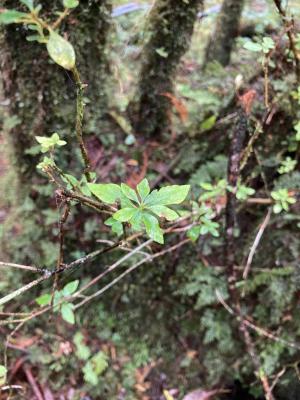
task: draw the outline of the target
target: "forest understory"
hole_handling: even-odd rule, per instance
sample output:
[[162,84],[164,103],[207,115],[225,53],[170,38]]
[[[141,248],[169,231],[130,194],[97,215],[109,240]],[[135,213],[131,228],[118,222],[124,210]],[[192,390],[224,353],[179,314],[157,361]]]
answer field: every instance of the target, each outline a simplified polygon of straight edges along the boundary
[[300,5],[297,1],[263,0],[156,0],[152,2],[116,0],[2,0],[0,7],[0,289],[0,399],[67,400],[300,400],[300,335],[299,292],[300,272]]

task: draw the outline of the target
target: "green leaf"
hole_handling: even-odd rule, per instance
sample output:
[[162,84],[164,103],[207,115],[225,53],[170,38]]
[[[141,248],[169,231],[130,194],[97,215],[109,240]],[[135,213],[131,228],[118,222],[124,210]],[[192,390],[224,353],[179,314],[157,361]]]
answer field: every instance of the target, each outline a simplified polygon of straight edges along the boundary
[[102,374],[108,366],[108,361],[107,363],[108,358],[106,354],[102,351],[100,351],[92,357],[91,362],[93,363],[94,369],[96,373],[98,376]]
[[281,205],[279,204],[281,203],[277,203],[273,206],[273,210],[275,214],[279,214],[282,210],[283,209]]
[[193,100],[200,106],[209,105],[213,105],[217,106],[221,105],[219,97],[208,90],[200,90],[202,89],[196,90],[191,88],[190,86],[186,85],[178,85],[178,91],[179,89],[181,95],[188,98]]
[[102,351],[100,351],[89,360],[82,369],[84,374],[84,380],[89,383],[95,386],[99,383],[99,381],[98,377],[105,371],[108,366],[108,361],[107,363],[108,358],[106,354]]
[[34,11],[36,15],[38,15],[42,8],[42,6],[43,5],[39,4],[35,7]]
[[166,58],[168,57],[168,53],[166,51],[164,47],[159,48],[155,49],[156,53],[160,55],[161,57]]
[[40,296],[35,300],[38,305],[43,306],[50,304],[52,296],[49,294],[45,294]]
[[188,238],[189,238],[194,242],[198,239],[200,235],[201,228],[198,224],[198,226],[195,226],[188,230],[187,234]]
[[118,221],[122,222],[126,222],[130,221],[130,220],[138,210],[137,208],[122,208],[114,214],[113,213],[113,218]]
[[35,136],[36,140],[41,144],[41,152],[44,153],[53,150],[55,146],[62,146],[66,145],[66,141],[60,139],[59,135],[55,132],[49,137],[39,136]]
[[201,219],[202,224],[200,227],[200,233],[201,235],[205,235],[208,233],[209,233],[215,237],[219,237],[219,233],[217,229],[219,228],[219,224],[208,219],[204,217],[202,218]]
[[120,197],[121,195],[121,191],[119,186],[115,184],[102,184],[88,183],[87,185],[91,192],[102,201],[106,203],[111,204],[115,203]]
[[142,228],[142,220],[143,212],[139,209],[137,209],[137,211],[130,220],[130,224],[133,230],[136,231],[140,231]]
[[169,221],[173,221],[177,219],[179,216],[176,212],[165,206],[161,206],[160,205],[156,206],[153,206],[149,207],[149,210],[153,211],[152,212],[160,217],[164,217],[165,218]]
[[121,190],[124,195],[129,199],[135,201],[136,203],[140,203],[139,202],[136,192],[131,188],[127,185],[123,183],[121,183]]
[[71,282],[70,282],[66,285],[64,287],[62,291],[64,297],[65,295],[65,297],[69,296],[74,293],[77,289],[79,285],[79,280],[75,280]]
[[73,46],[66,40],[61,36],[55,32],[51,30],[49,38],[47,45],[47,49],[50,56],[56,63],[65,69],[70,70],[74,68],[76,59],[75,52]]
[[27,25],[27,27],[28,29],[40,32],[40,26],[38,25],[31,24]]
[[155,217],[150,214],[146,213],[143,213],[142,218],[142,220],[145,226],[146,230],[148,236],[156,242],[164,245],[164,241],[163,232],[159,225],[158,221]]
[[53,160],[47,157],[44,157],[42,161],[43,162],[40,162],[37,166],[38,169],[44,170],[50,167],[56,166],[55,165],[55,164]]
[[121,192],[120,201],[121,204],[121,208],[134,208],[135,206],[133,202],[129,199]]
[[79,1],[77,0],[63,0],[63,4],[65,8],[75,8],[79,5]]
[[80,185],[80,183],[77,179],[77,178],[72,175],[68,174],[65,174],[61,176],[61,179],[68,185],[68,189],[73,189],[71,188],[77,187],[77,189]]
[[145,177],[137,186],[137,190],[142,202],[143,202],[150,192],[150,187],[147,179]]
[[173,185],[164,187],[159,190],[155,190],[149,195],[145,201],[146,206],[163,205],[179,204],[185,200],[187,196],[190,189],[190,185]]
[[275,44],[272,38],[268,37],[264,37],[262,42],[261,45],[262,49],[265,54],[269,53],[270,50],[275,48]]
[[91,353],[91,352],[88,346],[85,345],[84,341],[84,337],[81,332],[77,332],[74,337],[73,340],[74,343],[76,347],[76,355],[79,359],[83,360],[87,360],[90,357]]
[[247,200],[248,197],[254,194],[255,194],[255,190],[249,187],[247,187],[244,185],[238,185],[237,191],[236,194],[236,198],[239,200],[243,201]]
[[89,383],[95,386],[99,383],[99,379],[98,378],[106,369],[108,367],[107,356],[103,351],[100,351],[92,357],[85,365],[82,369],[82,370],[84,374],[84,380]]
[[211,183],[205,182],[201,182],[200,184],[201,188],[205,189],[203,190],[208,190],[210,191],[214,189],[214,187]]
[[123,233],[124,232],[122,223],[116,220],[112,217],[111,217],[105,221],[104,224],[111,227],[112,231],[113,232],[117,234],[119,236],[121,236]]
[[133,134],[129,134],[126,138],[125,141],[124,141],[127,146],[133,145],[136,141],[135,136]]
[[31,42],[36,41],[40,43],[44,43],[45,41],[45,40],[41,35],[35,34],[37,35],[32,35],[26,36],[26,40],[29,42]]
[[22,22],[23,19],[28,17],[28,14],[14,10],[4,10],[4,11],[0,13],[0,24],[8,24]]
[[98,384],[98,377],[93,368],[93,366],[91,362],[87,362],[82,369],[82,371],[84,375],[84,381],[88,383],[95,386]]
[[0,365],[0,386],[4,385],[6,382],[7,370],[5,366],[4,365]]
[[75,316],[73,310],[73,304],[69,303],[64,303],[61,308],[61,314],[63,319],[67,322],[71,324],[74,324],[75,322]]
[[[62,291],[61,290],[57,290],[54,294],[53,303],[54,306],[57,306],[61,301],[63,297]],[[57,307],[56,308],[57,310]]]
[[294,127],[294,128],[296,131],[296,140],[299,141],[300,141],[300,120]]
[[261,44],[250,41],[248,41],[242,46],[246,49],[253,52],[260,52],[262,51],[262,47]]
[[209,130],[213,128],[216,122],[217,117],[214,114],[203,121],[200,126],[201,131],[204,132]]
[[21,4],[22,3],[29,8],[30,11],[33,11],[34,9],[34,7],[33,0],[20,0]]

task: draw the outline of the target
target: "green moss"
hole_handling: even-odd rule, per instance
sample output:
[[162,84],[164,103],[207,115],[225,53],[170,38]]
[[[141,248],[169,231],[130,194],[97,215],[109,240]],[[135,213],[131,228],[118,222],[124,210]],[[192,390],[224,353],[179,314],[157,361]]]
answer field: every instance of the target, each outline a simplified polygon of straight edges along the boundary
[[170,119],[171,101],[164,94],[173,92],[173,84],[179,63],[181,58],[188,49],[193,31],[194,25],[201,0],[190,0],[188,4],[184,1],[158,0],[155,5],[151,13],[149,21],[150,37],[142,52],[142,64],[137,92],[134,100],[131,106],[131,111],[133,124],[137,133],[147,137],[158,136],[166,130],[169,124]]
[[[47,135],[57,130],[68,140],[70,136],[74,137],[76,87],[68,73],[64,70],[53,64],[43,46],[36,43],[26,41],[27,31],[22,26],[10,25],[2,31],[0,41],[4,98],[10,99],[9,110],[10,116],[16,116],[20,123],[10,130],[9,136],[11,145],[13,149],[13,162],[20,178],[20,182],[24,184],[36,176],[35,167],[38,159],[27,151],[35,144],[34,135]],[[110,16],[111,4],[109,0],[100,0],[88,1],[83,0],[78,7],[63,24],[60,31],[69,33],[70,40],[76,49],[78,67],[82,75],[82,79],[87,85],[85,93],[87,103],[85,120],[87,127],[86,132],[101,136],[102,122],[107,113],[108,96],[106,83],[109,66],[106,49],[110,24]],[[62,10],[61,1],[53,1],[43,1],[43,16],[53,15],[58,10]],[[4,7],[21,9],[18,1],[4,1]]]
[[238,33],[240,19],[244,4],[244,0],[224,0],[222,6],[220,13],[218,16],[216,26],[209,43],[206,52],[206,63],[213,61],[218,61],[221,65],[226,66],[229,64],[230,60],[231,51],[236,37]]
[[[10,121],[4,126],[7,150],[10,155],[10,168],[14,173],[13,183],[6,179],[4,192],[13,187],[9,201],[10,210],[3,227],[3,237],[2,250],[9,253],[12,259],[17,260],[19,255],[25,259],[28,255],[28,261],[50,263],[42,246],[54,239],[44,221],[43,210],[55,206],[55,201],[51,204],[48,196],[43,195],[39,189],[46,187],[46,179],[36,171],[39,156],[31,148],[37,145],[35,135],[46,136],[56,131],[69,143],[59,154],[59,165],[65,169],[72,167],[73,171],[81,167],[80,157],[74,156],[76,143],[75,129],[76,105],[76,87],[69,73],[53,63],[43,45],[25,40],[29,32],[23,27],[18,25],[0,26],[0,49],[2,93],[3,99],[9,101],[6,110],[5,121]],[[106,50],[109,35],[111,2],[107,0],[81,0],[80,5],[62,24],[60,32],[66,32],[76,51],[77,63],[81,73],[83,82],[87,84],[85,92],[86,108],[84,127],[84,133],[94,134],[100,137],[103,131],[108,107],[108,81],[109,66]],[[62,1],[44,0],[41,15],[50,21],[54,20],[56,11],[62,10]],[[5,0],[1,6],[21,10],[20,2],[16,0]],[[18,220],[18,229],[14,228]],[[21,232],[22,240],[17,234]],[[51,187],[51,194],[55,190]],[[14,241],[14,246],[9,242]]]

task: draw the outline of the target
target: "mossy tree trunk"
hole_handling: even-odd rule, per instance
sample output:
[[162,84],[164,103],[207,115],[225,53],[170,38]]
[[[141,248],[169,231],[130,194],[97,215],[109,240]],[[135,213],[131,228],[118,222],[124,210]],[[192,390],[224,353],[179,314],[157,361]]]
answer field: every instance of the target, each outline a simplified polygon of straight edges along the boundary
[[[39,135],[46,136],[56,131],[67,140],[70,144],[74,143],[75,105],[75,95],[76,89],[71,76],[64,70],[53,63],[48,56],[45,46],[37,43],[25,41],[29,31],[18,25],[10,25],[2,29],[0,40],[1,74],[3,89],[3,96],[7,104],[8,114],[12,117],[11,124],[15,125],[10,131],[9,137],[11,144],[13,159],[21,185],[27,183],[31,184],[35,175],[36,159],[28,150],[36,143],[34,136]],[[110,26],[111,10],[110,0],[81,0],[78,8],[74,10],[62,25],[61,32],[66,32],[76,51],[78,68],[81,74],[82,81],[88,84],[84,94],[87,100],[84,132],[101,136],[103,121],[107,112],[108,96],[106,87],[109,64],[107,54],[107,40]],[[41,13],[46,19],[55,16],[55,11],[62,10],[62,1],[43,1],[43,8]],[[20,1],[5,0],[3,7],[20,9]]]
[[163,94],[172,94],[174,80],[181,57],[185,54],[189,47],[198,10],[202,0],[190,0],[186,1],[180,0],[176,1],[172,0],[157,0],[149,17],[149,38],[142,51],[142,66],[140,71],[139,80],[136,93],[129,107],[129,114],[136,133],[146,138],[157,137],[167,130],[170,120],[171,103],[169,98]]
[[[47,53],[45,45],[26,41],[26,36],[31,33],[19,25],[0,26],[0,70],[1,102],[5,107],[5,133],[7,146],[15,172],[14,187],[14,196],[7,199],[6,203],[11,209],[5,221],[3,238],[0,243],[0,250],[16,262],[35,263],[49,267],[55,265],[57,250],[55,229],[52,230],[45,217],[55,206],[55,202],[49,199],[49,193],[53,193],[53,186],[47,185],[47,179],[37,172],[36,167],[39,157],[33,149],[37,144],[35,135],[48,136],[57,131],[68,144],[59,150],[59,164],[64,170],[72,173],[82,171],[81,158],[77,150],[75,129],[76,107],[76,87],[70,73],[52,62]],[[79,7],[72,11],[60,28],[60,32],[66,35],[76,50],[77,66],[83,82],[87,84],[84,94],[86,102],[84,128],[85,140],[88,134],[101,137],[108,109],[108,80],[109,65],[107,51],[111,14],[110,0],[81,0]],[[62,11],[62,0],[43,0],[41,13],[49,22],[56,18],[55,11]],[[16,0],[5,0],[1,7],[21,10],[20,2]],[[17,237],[16,232],[20,232],[21,236]],[[3,193],[8,191],[2,187]]]
[[219,15],[218,15],[215,29],[212,35],[206,50],[206,58],[205,63],[216,61],[225,66],[229,65],[232,48],[236,37],[238,36],[239,24],[245,1],[243,0],[223,0],[222,7]]

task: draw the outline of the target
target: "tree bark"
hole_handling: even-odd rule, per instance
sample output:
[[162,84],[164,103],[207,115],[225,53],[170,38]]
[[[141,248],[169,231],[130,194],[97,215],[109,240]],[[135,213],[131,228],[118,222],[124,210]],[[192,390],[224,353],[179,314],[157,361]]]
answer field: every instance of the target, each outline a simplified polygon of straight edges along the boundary
[[[11,207],[3,227],[5,233],[0,244],[0,251],[15,262],[36,263],[50,267],[55,263],[56,249],[52,230],[46,225],[44,212],[49,210],[49,190],[46,185],[46,179],[36,171],[36,166],[40,157],[36,152],[34,146],[38,145],[35,136],[49,136],[56,131],[68,143],[58,151],[59,166],[66,171],[82,173],[83,167],[75,153],[78,148],[75,131],[76,111],[76,86],[70,73],[56,65],[49,57],[44,44],[26,41],[26,36],[31,33],[21,25],[0,26],[0,70],[1,102],[5,107],[5,139],[11,158],[10,163],[14,172],[13,184],[15,189],[9,191],[11,195],[7,199],[7,205]],[[84,133],[100,137],[103,131],[108,104],[108,82],[109,64],[107,54],[107,45],[111,14],[110,0],[81,0],[78,8],[74,9],[62,24],[59,30],[62,34],[66,34],[76,51],[77,65],[82,81],[87,84],[84,95],[86,101],[85,116],[83,127]],[[41,15],[49,22],[55,22],[55,11],[62,11],[62,0],[44,0]],[[17,0],[5,0],[1,7],[10,9],[25,10]],[[8,193],[8,188],[2,188],[3,193]],[[16,232],[21,232],[20,241]]]
[[[28,31],[19,25],[10,25],[2,29],[0,38],[1,74],[4,98],[8,103],[7,110],[15,125],[10,131],[9,138],[11,143],[12,157],[21,185],[30,182],[35,175],[37,157],[28,152],[36,143],[34,136],[39,135],[46,136],[56,131],[70,143],[74,142],[75,106],[75,98],[76,88],[71,76],[66,71],[54,64],[50,59],[44,45],[26,41]],[[82,81],[88,85],[85,91],[87,101],[85,119],[85,133],[92,133],[100,137],[107,110],[108,96],[106,84],[108,80],[109,65],[106,49],[110,25],[111,5],[109,0],[80,0],[80,6],[71,13],[61,27],[61,32],[67,32],[76,52],[78,68],[81,74]],[[50,18],[58,10],[62,10],[62,2],[57,0],[53,1],[48,0],[43,2],[42,15]],[[20,9],[18,1],[5,0],[3,7]]]
[[170,100],[166,95],[173,93],[173,84],[181,57],[185,54],[189,47],[198,10],[202,0],[177,1],[171,0],[157,0],[149,17],[149,38],[142,51],[142,62],[137,89],[135,96],[129,107],[129,113],[136,133],[146,138],[157,137],[167,130],[170,123],[170,118],[171,104]]
[[234,44],[234,41],[238,34],[240,20],[244,4],[244,0],[223,0],[222,8],[219,15],[218,15],[215,29],[207,47],[205,65],[209,62],[216,61],[225,66],[229,65],[232,48]]

